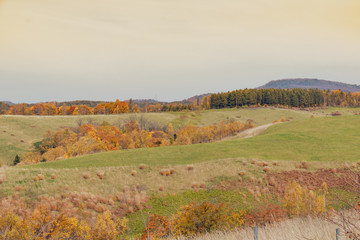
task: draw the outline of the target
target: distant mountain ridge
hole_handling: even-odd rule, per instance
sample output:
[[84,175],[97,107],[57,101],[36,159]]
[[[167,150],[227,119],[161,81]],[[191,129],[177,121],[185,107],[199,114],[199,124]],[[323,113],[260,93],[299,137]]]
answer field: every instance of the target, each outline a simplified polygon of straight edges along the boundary
[[198,98],[200,102],[203,98],[213,94],[214,93],[204,93],[206,94],[196,95],[186,99],[182,100],[182,102],[188,102],[186,103],[196,102]]
[[0,101],[1,102],[6,104],[10,106],[15,104],[9,101]]
[[332,81],[315,79],[302,78],[299,78],[295,79],[291,79],[273,80],[262,86],[258,87],[258,89],[265,88],[263,89],[276,88],[282,89],[301,88],[316,88],[324,90],[336,90],[340,89],[345,92],[360,92],[360,85],[352,84],[347,84],[345,83]]

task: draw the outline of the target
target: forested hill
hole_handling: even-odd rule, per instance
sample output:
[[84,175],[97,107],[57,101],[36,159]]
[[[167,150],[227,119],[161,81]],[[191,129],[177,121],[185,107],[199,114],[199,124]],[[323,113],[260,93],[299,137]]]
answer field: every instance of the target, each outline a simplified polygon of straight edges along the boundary
[[1,102],[0,100],[0,114],[6,114],[7,112],[10,107],[10,105],[5,102]]
[[258,89],[266,89],[275,88],[280,89],[303,88],[303,89],[316,88],[323,90],[336,90],[340,89],[345,92],[360,92],[360,85],[354,85],[338,82],[324,80],[314,79],[284,79],[282,80],[277,80],[271,81],[268,83],[262,86],[258,87]]

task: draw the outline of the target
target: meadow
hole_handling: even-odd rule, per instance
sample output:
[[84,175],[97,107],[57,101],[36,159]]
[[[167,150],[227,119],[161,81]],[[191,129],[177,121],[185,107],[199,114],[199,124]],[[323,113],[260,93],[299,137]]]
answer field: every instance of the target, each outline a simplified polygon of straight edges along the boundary
[[299,161],[350,162],[358,161],[360,150],[358,147],[360,143],[359,137],[360,131],[358,127],[360,123],[360,118],[357,116],[344,116],[339,117],[313,118],[287,122],[275,125],[268,129],[260,135],[252,138],[238,139],[204,144],[151,148],[135,149],[101,153],[77,157],[72,159],[68,159],[28,166],[28,168],[76,168],[101,167],[132,166],[138,165],[142,163],[151,166],[183,165],[229,158],[253,158],[263,160]]
[[[0,170],[7,178],[0,186],[0,197],[16,196],[29,202],[36,201],[41,197],[61,197],[64,193],[69,201],[74,201],[75,196],[90,195],[96,198],[116,199],[128,186],[146,192],[149,198],[142,211],[131,212],[127,213],[130,229],[129,236],[139,236],[144,227],[144,219],[152,213],[169,216],[177,212],[179,208],[193,201],[225,202],[234,209],[244,209],[249,211],[262,204],[269,203],[279,204],[276,191],[266,194],[269,178],[273,176],[284,184],[292,170],[301,173],[306,180],[309,174],[314,174],[314,179],[325,178],[332,182],[329,192],[329,204],[336,209],[342,209],[342,205],[334,200],[339,193],[355,203],[357,197],[350,191],[336,185],[347,173],[339,171],[334,175],[330,171],[317,173],[321,169],[340,169],[354,165],[356,170],[360,154],[360,117],[354,114],[355,109],[330,109],[305,111],[273,108],[257,108],[255,109],[230,109],[177,113],[158,113],[144,114],[148,117],[165,125],[170,123],[178,127],[190,124],[205,126],[227,119],[234,118],[240,121],[253,120],[257,126],[284,119],[288,121],[273,125],[257,136],[247,138],[233,137],[225,141],[202,144],[112,151],[25,166],[14,167],[4,166]],[[117,116],[95,116],[33,117],[1,116],[1,141],[2,161],[9,163],[13,154],[27,151],[35,141],[39,141],[47,130],[55,130],[61,127],[71,127],[83,122],[91,121],[100,123],[104,121],[118,125],[133,114],[126,114]],[[105,209],[115,209],[121,205],[115,201],[115,205],[100,203]],[[233,236],[247,236],[246,229],[232,233],[229,239]],[[168,176],[161,174],[166,168],[174,172]],[[299,162],[306,162],[306,169],[298,169]],[[332,111],[341,111],[341,116],[331,117]],[[215,239],[221,238],[222,234],[208,236]],[[264,170],[264,163],[269,166],[269,171]],[[260,197],[255,194],[258,187],[260,192]],[[34,180],[42,175],[43,180]],[[25,140],[22,146],[19,139]]]
[[82,123],[96,123],[100,124],[105,121],[111,124],[117,125],[121,124],[126,120],[138,116],[145,116],[148,120],[153,121],[166,126],[171,122],[175,128],[185,126],[190,124],[205,126],[231,118],[235,118],[244,122],[248,119],[254,120],[257,125],[266,123],[270,123],[275,120],[279,120],[282,116],[289,117],[296,119],[307,118],[309,114],[290,110],[262,108],[254,110],[246,109],[234,109],[213,110],[197,112],[173,113],[156,113],[136,114],[106,115],[70,116],[18,116],[4,115],[0,116],[0,153],[1,151],[0,161],[5,164],[11,164],[14,158],[17,154],[21,156],[27,151],[32,148],[34,143],[41,140],[47,130],[55,131],[62,127],[75,127]]

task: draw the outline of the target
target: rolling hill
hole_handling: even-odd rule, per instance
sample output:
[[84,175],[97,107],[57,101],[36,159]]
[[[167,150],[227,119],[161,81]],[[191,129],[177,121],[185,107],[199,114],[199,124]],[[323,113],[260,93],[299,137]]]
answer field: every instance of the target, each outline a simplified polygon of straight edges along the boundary
[[281,89],[302,88],[316,88],[324,90],[336,90],[340,89],[345,92],[360,92],[360,85],[353,85],[339,82],[323,80],[315,79],[306,79],[301,78],[297,79],[291,79],[275,80],[271,81],[264,85],[257,88],[259,89],[266,88],[264,89],[275,88]]
[[166,147],[134,149],[100,153],[91,155],[86,155],[68,159],[26,166],[28,168],[76,168],[101,167],[134,166],[144,163],[150,166],[182,165],[224,159],[244,157],[266,160],[282,160],[335,162],[342,161],[357,161],[359,152],[356,147],[359,143],[359,130],[360,118],[357,116],[343,116],[338,118],[334,117],[328,117],[298,120],[277,125],[270,128],[260,135],[253,138],[232,140],[203,144],[185,145]]
[[[1,151],[0,160],[3,164],[10,164],[16,155],[22,156],[26,152],[32,147],[33,143],[42,139],[47,130],[55,130],[64,127],[74,127],[81,123],[91,122],[100,124],[105,121],[117,126],[127,119],[133,119],[138,114],[130,113],[129,114],[113,115],[92,115],[58,116],[0,116],[0,153]],[[165,125],[172,123],[175,128],[188,125],[208,126],[224,120],[233,118],[243,122],[249,119],[253,120],[255,125],[263,125],[282,118],[283,116],[287,118],[290,117],[295,120],[309,118],[310,114],[306,112],[278,109],[263,108],[261,109],[236,109],[208,110],[200,113],[148,113],[140,115],[145,117],[149,120]]]

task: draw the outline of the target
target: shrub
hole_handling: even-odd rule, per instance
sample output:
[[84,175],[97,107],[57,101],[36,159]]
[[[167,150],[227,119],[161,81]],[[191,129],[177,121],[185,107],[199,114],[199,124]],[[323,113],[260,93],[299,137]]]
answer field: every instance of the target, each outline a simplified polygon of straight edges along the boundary
[[170,234],[170,224],[166,216],[162,216],[154,214],[153,213],[150,218],[148,223],[143,231],[143,235],[141,236],[140,240],[154,239],[165,238],[169,236]]
[[129,220],[125,219],[119,219],[115,221],[112,218],[112,214],[108,211],[107,211],[97,217],[95,225],[92,232],[92,239],[100,240],[117,239],[118,236],[124,234],[128,229],[127,225]]
[[287,211],[290,217],[297,216],[318,215],[326,211],[325,206],[325,198],[327,191],[325,183],[324,188],[317,191],[314,191],[303,188],[295,181],[289,182],[285,190],[284,199],[283,198],[284,207]]
[[4,210],[0,212],[0,231],[1,239],[16,239],[19,235],[17,228],[18,228],[19,224],[19,217],[11,211],[9,210]]
[[9,209],[0,209],[0,238],[12,240],[19,239],[80,239],[87,240],[94,239],[98,240],[117,239],[127,231],[128,220],[125,218],[120,218],[114,219],[112,214],[108,211],[105,212],[97,217],[95,224],[89,224],[83,220],[79,220],[79,218],[67,216],[69,214],[59,213],[52,213],[50,208],[45,204],[41,204],[33,210],[29,211],[23,216]]
[[171,175],[171,171],[168,169],[163,169],[160,171],[160,175],[164,176],[168,176]]
[[332,112],[331,115],[332,116],[341,116],[341,113],[337,111],[336,112]]
[[104,175],[105,173],[101,171],[98,171],[96,174],[101,180],[104,179]]
[[276,181],[274,177],[273,176],[269,178],[268,182],[270,186],[276,186]]
[[245,215],[245,225],[251,226],[260,225],[273,224],[271,223],[279,222],[285,219],[286,217],[286,213],[284,209],[283,209],[279,206],[275,206],[271,204],[266,204],[268,205],[261,206],[250,212]]
[[19,156],[17,155],[16,155],[13,162],[13,165],[15,165],[19,164],[21,160]]
[[191,188],[196,189],[197,189],[201,186],[197,183],[193,183],[191,187]]
[[187,165],[186,169],[189,171],[190,171],[194,170],[194,166],[192,165]]
[[230,210],[226,208],[224,203],[213,203],[207,201],[200,203],[194,202],[182,207],[180,211],[173,217],[174,235],[180,235],[189,236],[197,234],[201,234],[215,230],[227,230],[235,228],[241,226],[244,222],[244,211],[235,212]]
[[264,162],[259,162],[257,165],[261,167],[264,167],[265,166]]

